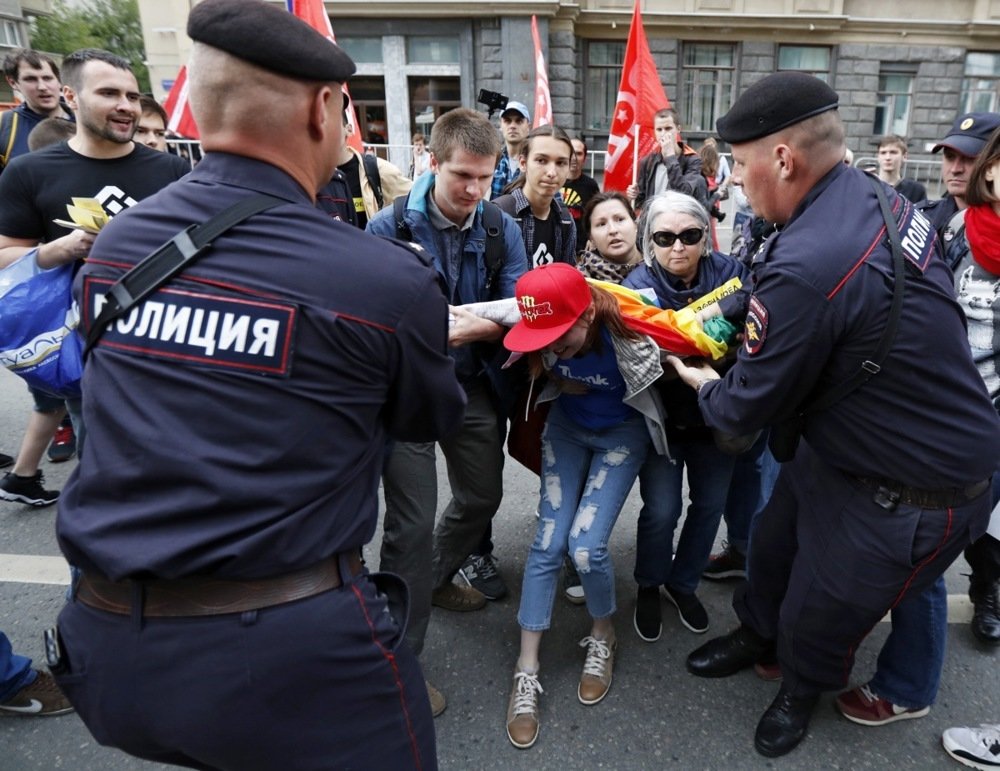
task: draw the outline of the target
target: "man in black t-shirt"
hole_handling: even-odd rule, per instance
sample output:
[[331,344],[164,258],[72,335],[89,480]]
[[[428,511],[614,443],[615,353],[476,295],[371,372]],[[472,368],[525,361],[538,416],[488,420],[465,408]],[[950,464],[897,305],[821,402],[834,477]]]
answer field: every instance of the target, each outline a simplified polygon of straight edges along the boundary
[[587,145],[581,137],[572,138],[573,152],[571,159],[569,176],[560,193],[576,225],[576,249],[578,253],[585,248],[587,239],[582,222],[582,213],[587,203],[600,189],[595,179],[583,172],[585,162],[587,154]]
[[[66,56],[63,65],[64,96],[77,121],[77,134],[70,140],[11,160],[0,179],[0,268],[9,265],[37,246],[37,264],[46,269],[86,258],[95,239],[93,234],[56,225],[54,219],[68,219],[67,205],[75,197],[96,198],[110,218],[183,176],[190,168],[183,159],[133,143],[132,138],[140,113],[138,84],[125,59],[105,51],[85,49]],[[61,414],[34,412],[31,417],[16,464],[0,483],[0,498],[37,505],[52,504],[59,494],[44,489],[38,465]],[[67,400],[81,451],[84,437],[78,418],[79,400]]]

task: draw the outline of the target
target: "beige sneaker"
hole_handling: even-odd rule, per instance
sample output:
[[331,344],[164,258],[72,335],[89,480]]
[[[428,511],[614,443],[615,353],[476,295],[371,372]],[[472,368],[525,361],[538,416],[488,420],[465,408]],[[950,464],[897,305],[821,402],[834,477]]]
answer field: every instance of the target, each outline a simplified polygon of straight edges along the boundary
[[593,705],[601,701],[606,695],[611,686],[615,651],[617,645],[616,640],[606,641],[589,636],[580,641],[579,646],[588,648],[578,689],[578,697],[580,702],[585,705]]
[[433,717],[437,717],[444,712],[447,706],[447,701],[443,694],[428,681],[425,681]]
[[432,591],[432,605],[448,610],[459,612],[465,612],[478,610],[484,607],[487,601],[485,595],[470,586],[460,586],[450,582]]
[[537,674],[531,674],[519,670],[514,676],[514,681],[508,707],[506,727],[508,738],[515,747],[522,749],[530,748],[537,739],[539,731],[539,721],[538,694],[543,692]]

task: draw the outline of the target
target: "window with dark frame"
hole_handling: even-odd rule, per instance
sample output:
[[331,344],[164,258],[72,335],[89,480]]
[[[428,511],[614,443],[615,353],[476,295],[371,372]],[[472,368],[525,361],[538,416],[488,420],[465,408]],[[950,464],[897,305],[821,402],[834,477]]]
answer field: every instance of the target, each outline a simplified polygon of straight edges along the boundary
[[680,120],[684,128],[697,132],[714,133],[716,120],[728,110],[735,98],[736,68],[736,44],[700,43],[684,43],[683,49],[682,87],[680,105]]
[[911,113],[913,84],[918,65],[914,63],[883,63],[880,67],[878,88],[876,99],[873,133],[877,136],[893,134],[905,137],[909,134],[909,122]]
[[777,70],[782,71],[798,71],[810,74],[830,84],[831,63],[832,57],[830,47],[820,46],[781,45],[779,49]]
[[586,64],[584,106],[584,129],[605,132],[610,130],[613,113],[617,102],[617,94],[621,79],[626,41],[592,41],[588,42],[586,49]]
[[1000,53],[984,52],[967,52],[961,96],[961,112],[996,112],[1000,106]]

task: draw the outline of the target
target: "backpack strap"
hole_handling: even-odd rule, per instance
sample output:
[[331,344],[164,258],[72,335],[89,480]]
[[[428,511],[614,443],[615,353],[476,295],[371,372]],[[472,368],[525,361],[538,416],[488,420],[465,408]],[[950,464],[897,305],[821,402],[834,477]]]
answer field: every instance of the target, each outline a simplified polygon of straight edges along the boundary
[[372,188],[377,205],[380,210],[384,205],[384,197],[381,184],[380,173],[378,167],[377,157],[367,153],[362,153],[362,160],[367,178]]
[[408,196],[398,196],[393,203],[393,212],[396,225],[396,238],[403,241],[412,241],[412,233],[404,218],[404,213],[408,200]]
[[569,234],[570,228],[574,223],[573,217],[561,195],[557,195],[554,199],[557,204],[560,214],[560,223],[562,239],[563,244],[570,242],[574,243],[574,254],[575,252],[576,243],[575,239],[571,239]]
[[485,289],[487,296],[491,296],[505,259],[505,245],[503,237],[503,210],[501,206],[489,201],[483,201],[483,222],[486,232],[485,252],[484,257],[487,273],[487,277]]
[[18,117],[18,113],[14,110],[8,110],[0,115],[0,170],[6,166],[13,148],[16,136]]
[[216,238],[253,215],[282,204],[288,204],[287,200],[264,194],[257,194],[244,199],[224,210],[206,222],[185,228],[123,275],[106,293],[104,305],[87,334],[84,358],[99,340],[108,324],[123,316],[144,299],[203,255]]

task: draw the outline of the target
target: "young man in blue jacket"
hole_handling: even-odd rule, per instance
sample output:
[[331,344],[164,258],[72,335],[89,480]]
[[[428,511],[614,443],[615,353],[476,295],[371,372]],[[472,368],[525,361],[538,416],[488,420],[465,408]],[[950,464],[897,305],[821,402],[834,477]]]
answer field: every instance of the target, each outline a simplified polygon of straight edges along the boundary
[[[491,214],[501,226],[489,236],[485,208],[495,206],[486,202],[501,144],[496,132],[485,116],[469,109],[454,109],[436,121],[431,142],[430,172],[416,180],[398,219],[395,208],[387,207],[369,221],[366,230],[377,235],[408,238],[430,253],[452,312],[448,346],[469,401],[461,429],[439,442],[445,455],[453,496],[434,530],[437,496],[434,443],[396,443],[390,453],[383,476],[386,506],[380,568],[401,575],[410,586],[411,612],[407,640],[417,654],[422,649],[432,604],[454,611],[473,611],[485,606],[486,597],[475,588],[454,584],[451,579],[479,542],[502,500],[504,417],[498,410],[499,398],[489,365],[505,327],[478,317],[458,306],[514,296],[515,281],[527,270],[527,259],[519,228],[511,217],[498,211]],[[444,710],[445,702],[441,694],[429,688],[435,714]],[[502,259],[491,259],[490,239],[502,239]]]

